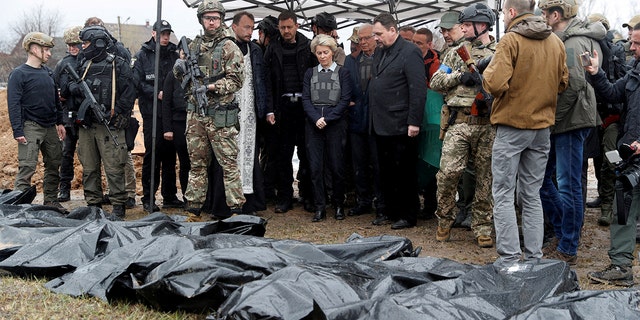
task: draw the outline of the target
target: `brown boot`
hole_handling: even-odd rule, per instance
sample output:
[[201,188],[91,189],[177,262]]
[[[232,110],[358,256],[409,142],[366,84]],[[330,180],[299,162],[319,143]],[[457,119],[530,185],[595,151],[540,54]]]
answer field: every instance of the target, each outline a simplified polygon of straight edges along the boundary
[[491,236],[485,235],[481,235],[477,237],[477,243],[479,247],[484,248],[488,248],[493,247],[493,238],[492,240]]
[[450,237],[451,227],[445,228],[438,226],[436,236],[436,240],[440,242],[445,242],[450,240]]

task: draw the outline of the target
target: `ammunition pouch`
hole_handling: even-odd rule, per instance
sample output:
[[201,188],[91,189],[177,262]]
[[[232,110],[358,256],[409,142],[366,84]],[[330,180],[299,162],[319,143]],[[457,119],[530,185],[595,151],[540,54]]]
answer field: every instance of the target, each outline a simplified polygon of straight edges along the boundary
[[125,129],[129,127],[130,122],[130,118],[131,117],[120,114],[114,114],[111,118],[109,122],[109,126],[114,128],[117,129]]
[[[205,115],[213,118],[214,126],[218,128],[224,128],[228,127],[237,126],[239,122],[239,111],[238,104],[235,102],[229,104],[223,105],[217,105],[213,107],[208,107],[205,112]],[[191,104],[188,104],[187,111],[197,112],[196,107]]]
[[235,126],[238,124],[238,116],[239,110],[238,108],[230,109],[219,108],[214,110],[214,114],[213,116],[214,122],[214,126],[218,128],[223,128]]

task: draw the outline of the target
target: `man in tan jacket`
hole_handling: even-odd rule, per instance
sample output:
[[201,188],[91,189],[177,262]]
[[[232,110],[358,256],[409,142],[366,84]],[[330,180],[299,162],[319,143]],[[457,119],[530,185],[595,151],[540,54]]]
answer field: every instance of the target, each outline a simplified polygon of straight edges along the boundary
[[522,211],[525,259],[542,258],[543,214],[539,191],[542,184],[550,147],[550,127],[554,124],[557,99],[557,94],[568,87],[568,70],[564,45],[542,18],[532,14],[535,4],[535,0],[506,0],[503,6],[504,22],[507,33],[498,44],[492,61],[484,72],[483,88],[495,97],[489,120],[497,129],[492,151],[492,160],[494,209],[493,213],[496,235],[496,246],[499,256],[495,264],[503,268],[519,261],[522,255],[514,203],[514,195],[517,188]]

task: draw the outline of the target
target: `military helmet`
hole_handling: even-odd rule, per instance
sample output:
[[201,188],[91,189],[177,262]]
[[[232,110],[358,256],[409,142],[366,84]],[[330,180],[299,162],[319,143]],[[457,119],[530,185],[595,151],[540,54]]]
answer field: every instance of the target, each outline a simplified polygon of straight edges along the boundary
[[80,31],[79,37],[83,42],[88,41],[95,45],[98,48],[105,48],[111,44],[111,37],[108,32],[104,27],[100,26],[90,26],[86,27]]
[[64,42],[69,45],[73,45],[82,43],[82,41],[79,36],[81,29],[82,31],[82,26],[75,26],[70,28],[69,28],[64,31],[63,38]]
[[554,7],[558,7],[562,8],[563,12],[563,18],[567,19],[575,17],[578,13],[579,7],[577,0],[540,0],[538,7],[543,10],[547,10]]
[[29,51],[30,44],[34,43],[44,47],[54,47],[54,42],[52,37],[41,32],[30,32],[24,37],[22,45],[25,51]]
[[484,4],[480,3],[475,3],[463,9],[458,18],[458,22],[462,23],[465,22],[482,22],[487,23],[490,27],[494,25],[496,20],[495,12]]
[[222,4],[217,0],[203,0],[198,6],[197,11],[197,15],[199,22],[200,22],[203,15],[207,12],[218,12],[220,15],[222,19],[224,19],[225,13],[226,11]]
[[634,28],[636,24],[640,23],[640,15],[635,15],[637,16],[633,16],[629,22],[623,24],[622,27],[625,28]]
[[258,24],[257,29],[262,30],[267,36],[272,37],[276,36],[279,32],[278,25],[278,20],[276,17],[269,15],[262,19]]
[[460,12],[456,11],[448,11],[443,14],[440,19],[440,23],[436,26],[445,29],[449,29],[453,28],[456,24],[459,24],[458,19],[460,15]]
[[610,28],[610,24],[608,20],[603,14],[598,13],[594,13],[588,16],[588,21],[594,23],[594,22],[598,22],[602,23],[607,30],[611,29]]
[[312,19],[311,24],[321,28],[325,30],[336,30],[337,28],[337,24],[335,16],[326,12],[322,12],[318,14]]

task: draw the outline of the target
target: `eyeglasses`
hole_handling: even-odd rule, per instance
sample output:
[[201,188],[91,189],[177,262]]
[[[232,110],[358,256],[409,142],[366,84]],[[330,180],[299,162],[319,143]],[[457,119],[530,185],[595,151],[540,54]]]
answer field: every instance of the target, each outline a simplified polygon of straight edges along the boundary
[[360,42],[369,40],[369,39],[373,38],[373,35],[369,35],[371,36],[358,37],[358,39]]
[[222,20],[220,16],[203,16],[202,19],[208,22],[213,22]]

